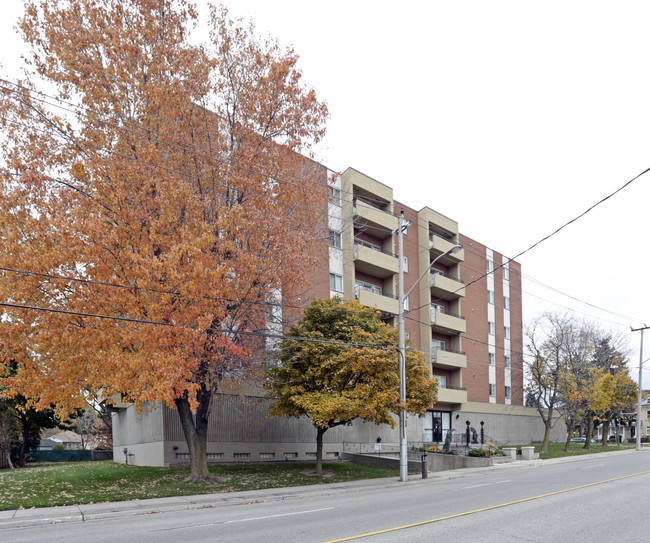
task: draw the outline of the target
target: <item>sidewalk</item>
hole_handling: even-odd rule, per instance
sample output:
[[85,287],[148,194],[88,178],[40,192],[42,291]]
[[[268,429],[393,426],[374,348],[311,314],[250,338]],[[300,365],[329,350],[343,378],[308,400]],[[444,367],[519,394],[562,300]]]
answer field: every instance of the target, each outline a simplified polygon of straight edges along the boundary
[[[389,478],[362,480],[349,482],[238,492],[184,496],[151,499],[39,508],[0,511],[0,531],[25,526],[45,525],[68,522],[84,522],[89,520],[197,509],[239,505],[259,501],[273,501],[313,496],[332,495],[391,487],[404,484],[413,485],[426,484],[439,480],[474,476],[497,469],[537,467],[547,464],[591,460],[602,455],[629,454],[637,454],[635,449],[624,450],[547,460],[519,461],[486,467],[430,472],[427,479],[423,479],[418,475],[410,475],[408,483],[401,483],[396,477]],[[649,448],[638,453],[650,452]]]

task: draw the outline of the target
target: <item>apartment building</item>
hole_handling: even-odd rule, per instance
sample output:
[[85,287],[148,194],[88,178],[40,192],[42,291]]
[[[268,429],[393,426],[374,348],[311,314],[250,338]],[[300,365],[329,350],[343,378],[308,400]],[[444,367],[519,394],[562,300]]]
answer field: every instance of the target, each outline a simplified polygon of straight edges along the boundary
[[[412,291],[405,301],[406,316],[405,329],[412,347],[423,351],[439,384],[437,402],[423,419],[410,423],[409,440],[441,442],[448,429],[464,430],[467,422],[478,429],[482,420],[485,432],[496,440],[521,442],[537,439],[539,416],[536,411],[523,407],[522,302],[520,265],[485,245],[461,234],[457,222],[428,207],[417,210],[394,200],[392,188],[350,167],[338,178],[331,176],[329,181],[334,197],[330,208],[331,239],[337,240],[330,247],[330,294],[356,298],[365,305],[379,308],[389,322],[395,322],[398,311],[398,254],[397,239],[398,215],[403,213],[408,225],[403,237],[404,292]],[[463,249],[448,253],[458,243]]]
[[[409,226],[403,231],[404,292],[412,291],[405,301],[405,330],[411,347],[423,351],[439,384],[437,401],[423,417],[408,416],[407,437],[410,443],[441,443],[450,429],[460,434],[470,427],[483,430],[487,440],[502,443],[528,443],[542,438],[543,427],[537,410],[523,406],[522,303],[521,266],[485,245],[460,233],[458,222],[426,206],[417,210],[394,200],[392,188],[350,167],[340,175],[324,169],[323,178],[327,185],[328,247],[305,288],[304,304],[315,297],[336,296],[358,299],[362,304],[379,309],[386,321],[397,326],[399,262],[397,241],[398,217],[402,212]],[[242,461],[295,459],[308,460],[315,456],[315,430],[306,419],[268,419],[259,398],[247,398],[223,395],[215,401],[209,434],[208,453],[209,461]],[[164,406],[137,415],[132,408],[120,408],[113,418],[115,457],[119,462],[125,449],[135,455],[130,461],[140,464],[169,465],[187,461],[188,455],[177,415]],[[338,457],[347,444],[399,443],[398,429],[359,422],[349,427],[336,427],[325,434],[324,444],[325,457]],[[553,429],[553,440],[563,440],[566,432],[560,423]],[[449,252],[457,244],[463,248]]]

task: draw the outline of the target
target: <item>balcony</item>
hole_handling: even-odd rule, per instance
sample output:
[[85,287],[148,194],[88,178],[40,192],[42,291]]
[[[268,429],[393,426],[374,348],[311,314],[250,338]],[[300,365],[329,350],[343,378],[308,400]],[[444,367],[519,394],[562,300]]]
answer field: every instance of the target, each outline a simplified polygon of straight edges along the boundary
[[[435,256],[440,255],[450,250],[457,242],[443,237],[436,234],[430,233],[429,236],[429,248]],[[464,249],[460,249],[459,251],[445,255],[440,261],[444,263],[455,264],[464,261]]]
[[447,403],[454,404],[467,403],[467,393],[466,389],[458,387],[444,387],[446,388],[439,387],[437,391],[438,398],[436,403]]
[[431,361],[437,367],[453,369],[467,368],[467,357],[465,353],[455,351],[445,350],[438,348],[432,352]]
[[395,315],[399,314],[399,305],[398,300],[393,297],[364,289],[357,286],[355,289],[355,296],[361,304],[370,307],[374,307],[383,312]]
[[398,273],[398,258],[393,254],[382,250],[368,243],[359,240],[355,240],[354,249],[354,259],[356,269],[363,272],[378,278],[384,279]]
[[460,316],[448,313],[441,312],[432,307],[431,310],[431,323],[441,332],[451,334],[460,334],[466,332],[466,323],[464,318]]
[[356,219],[355,225],[360,229],[379,239],[384,239],[392,235],[392,232],[398,228],[398,219],[390,213],[362,200],[358,198],[354,202],[353,212]]
[[465,296],[465,288],[462,281],[436,271],[430,273],[430,282],[432,298],[437,297],[448,299],[454,299]]

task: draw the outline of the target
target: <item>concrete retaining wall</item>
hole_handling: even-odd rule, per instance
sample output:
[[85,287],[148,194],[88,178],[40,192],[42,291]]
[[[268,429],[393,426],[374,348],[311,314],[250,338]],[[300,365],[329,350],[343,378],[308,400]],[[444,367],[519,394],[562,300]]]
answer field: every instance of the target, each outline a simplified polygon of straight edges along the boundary
[[[400,461],[399,457],[379,456],[350,453],[344,453],[342,456],[343,460],[349,461],[363,465],[373,467],[377,467],[393,469],[400,469]],[[419,461],[408,460],[408,471],[421,471],[422,463]]]

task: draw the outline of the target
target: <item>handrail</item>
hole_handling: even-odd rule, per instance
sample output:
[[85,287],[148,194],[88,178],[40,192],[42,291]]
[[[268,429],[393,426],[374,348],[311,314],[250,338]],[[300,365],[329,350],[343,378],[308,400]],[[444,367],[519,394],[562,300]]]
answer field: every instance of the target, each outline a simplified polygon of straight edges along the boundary
[[387,251],[382,248],[368,242],[361,240],[358,238],[354,238],[354,245],[361,245],[371,249],[393,257],[397,258],[397,255],[389,251]]
[[445,311],[445,312],[438,311],[433,307],[431,307],[431,311],[432,317],[435,313],[439,313],[441,314],[450,316],[465,320],[465,316],[459,315]]
[[464,284],[464,281],[458,278],[450,276],[450,275],[441,271],[435,269],[431,269],[433,270],[430,270],[430,283],[432,282],[435,277],[435,275],[440,275],[447,278],[463,284]]
[[433,238],[436,237],[450,243],[457,243],[457,241],[452,237],[448,238],[439,234],[431,232],[429,232],[429,241],[433,243]]
[[447,347],[434,347],[436,348],[432,348],[432,357],[437,351],[441,351],[456,354],[462,355],[466,355],[466,352],[450,349],[445,348]]
[[446,385],[442,386],[444,385],[439,384],[438,388],[450,390],[453,390],[466,391],[467,389],[463,387],[458,387]]

